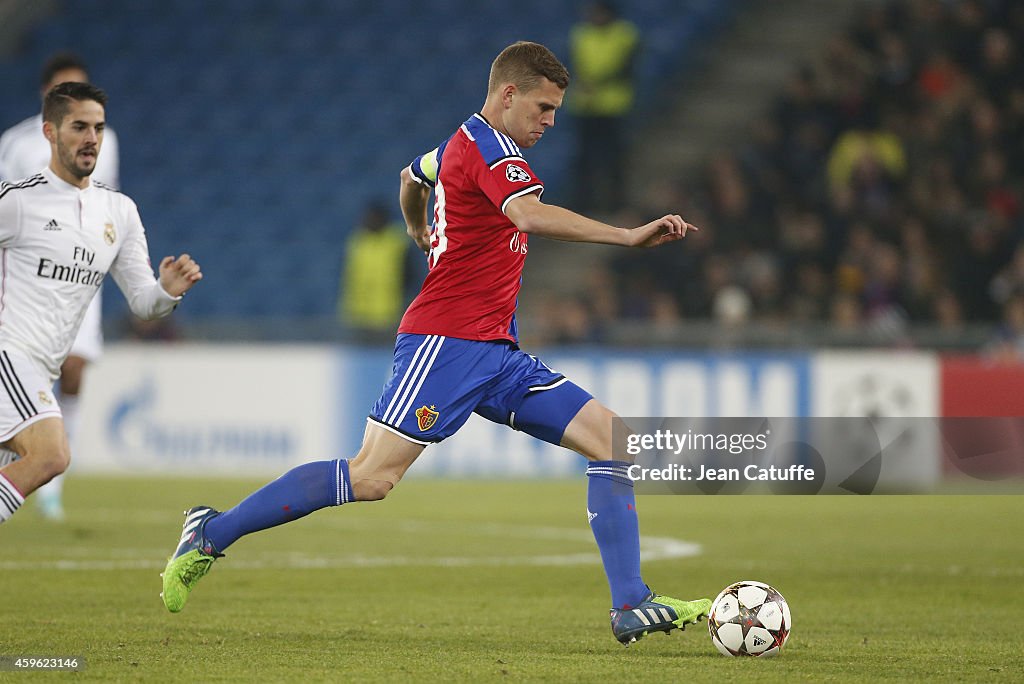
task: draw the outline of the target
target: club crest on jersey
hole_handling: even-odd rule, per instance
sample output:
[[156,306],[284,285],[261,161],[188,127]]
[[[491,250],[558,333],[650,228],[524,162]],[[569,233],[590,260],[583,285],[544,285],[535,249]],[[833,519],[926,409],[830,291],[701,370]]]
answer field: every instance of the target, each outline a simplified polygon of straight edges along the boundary
[[43,391],[38,391],[38,398],[41,403],[47,405],[51,405],[52,401],[47,393]]
[[512,182],[528,182],[531,180],[531,176],[522,168],[514,164],[508,164],[506,167],[506,178]]
[[425,405],[415,411],[419,430],[422,432],[429,430],[436,422],[439,415],[439,411],[433,410],[435,406],[428,407]]
[[105,243],[109,246],[113,245],[116,239],[116,235],[113,223],[107,222],[104,227],[104,233],[103,235]]

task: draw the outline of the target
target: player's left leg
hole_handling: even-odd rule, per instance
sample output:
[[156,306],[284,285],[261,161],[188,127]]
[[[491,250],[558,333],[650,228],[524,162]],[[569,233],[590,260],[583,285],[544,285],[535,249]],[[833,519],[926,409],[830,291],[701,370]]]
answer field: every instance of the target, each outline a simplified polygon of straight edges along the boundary
[[[546,441],[574,450],[588,459],[588,518],[599,549],[612,594],[613,607],[611,613],[613,635],[625,645],[652,631],[669,631],[705,617],[710,607],[710,600],[685,601],[655,595],[642,579],[640,568],[639,528],[632,480],[628,476],[629,462],[616,460],[613,436],[614,413],[577,386],[549,369],[534,358],[524,355],[519,365],[527,370],[519,391],[520,403],[509,405],[514,409],[508,422],[513,427]],[[491,415],[482,413],[493,420],[498,416],[491,408]]]
[[612,433],[614,414],[594,398],[583,406],[566,427],[560,444],[585,456],[590,462],[587,467],[588,483],[587,511],[591,527],[599,547],[612,594],[612,603],[615,608],[630,609],[643,601],[652,592],[642,579],[640,569],[639,527],[632,481],[627,475],[629,462],[613,460]]
[[707,616],[711,603],[708,599],[686,601],[656,594],[642,581],[640,565],[639,528],[633,482],[628,475],[629,462],[607,459],[607,455],[614,454],[613,429],[615,414],[595,400],[590,400],[566,427],[561,444],[588,457],[588,517],[597,543],[612,592],[613,606],[610,612],[613,635],[625,646],[653,631],[667,632],[698,621]]
[[[101,302],[102,298],[101,290],[98,290],[87,310],[68,356],[62,365],[59,382],[59,398],[65,429],[70,447],[74,449],[78,431],[79,403],[84,373],[88,364],[101,356],[103,346]],[[63,491],[65,474],[54,478],[36,492],[37,505],[45,518],[58,522],[64,520]]]
[[[615,414],[591,397],[579,407],[579,395],[584,392],[566,380],[560,386],[544,391],[528,392],[515,413],[515,427],[551,443],[557,443],[582,455],[590,461],[587,468],[588,482],[587,511],[590,524],[599,548],[611,591],[613,607],[632,609],[652,593],[641,577],[640,565],[639,529],[632,481],[627,474],[629,463],[613,460],[612,424]],[[574,413],[569,413],[562,407],[569,407]]]
[[[73,442],[77,431],[79,410],[79,398],[83,374],[88,362],[86,358],[70,354],[61,367],[60,388],[59,397],[65,429],[69,444]],[[61,474],[51,480],[37,490],[36,495],[38,507],[43,516],[49,520],[60,522],[64,520],[63,489],[65,475]]]

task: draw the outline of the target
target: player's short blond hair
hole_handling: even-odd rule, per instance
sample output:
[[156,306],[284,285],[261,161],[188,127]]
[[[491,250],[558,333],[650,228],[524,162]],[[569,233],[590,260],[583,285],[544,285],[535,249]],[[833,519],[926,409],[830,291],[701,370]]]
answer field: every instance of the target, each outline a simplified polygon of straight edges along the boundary
[[491,67],[488,84],[488,93],[495,92],[502,84],[511,83],[521,90],[528,91],[540,85],[542,77],[550,80],[563,90],[568,86],[570,77],[567,69],[548,48],[538,43],[519,41],[505,48],[495,59]]

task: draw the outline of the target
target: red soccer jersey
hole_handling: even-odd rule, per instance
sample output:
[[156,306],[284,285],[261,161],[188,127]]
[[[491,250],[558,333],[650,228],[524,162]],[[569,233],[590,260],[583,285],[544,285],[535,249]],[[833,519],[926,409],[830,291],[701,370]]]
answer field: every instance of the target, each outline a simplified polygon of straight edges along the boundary
[[[512,139],[492,128],[481,115],[475,114],[444,144],[438,148],[434,219],[428,274],[419,293],[407,310],[399,326],[398,333],[435,334],[470,340],[517,340],[515,311],[527,249],[527,234],[520,232],[503,211],[510,200],[528,193],[543,193],[543,183],[537,179]],[[418,157],[411,170],[422,181],[433,184],[435,179],[421,167]]]

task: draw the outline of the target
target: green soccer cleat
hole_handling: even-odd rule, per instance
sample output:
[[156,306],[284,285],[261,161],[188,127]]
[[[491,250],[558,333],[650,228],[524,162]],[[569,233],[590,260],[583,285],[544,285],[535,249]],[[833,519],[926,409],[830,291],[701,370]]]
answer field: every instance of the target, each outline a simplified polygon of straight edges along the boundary
[[613,636],[626,647],[651,632],[659,631],[667,633],[675,629],[684,629],[687,624],[695,623],[707,617],[712,603],[710,599],[700,599],[692,601],[684,601],[653,593],[633,609],[611,609],[610,614]]
[[168,562],[162,575],[163,581],[163,590],[161,594],[165,607],[172,613],[180,612],[195,585],[210,569],[214,561],[222,556],[204,536],[206,523],[220,513],[211,507],[199,506],[186,511],[182,534],[178,546]]

